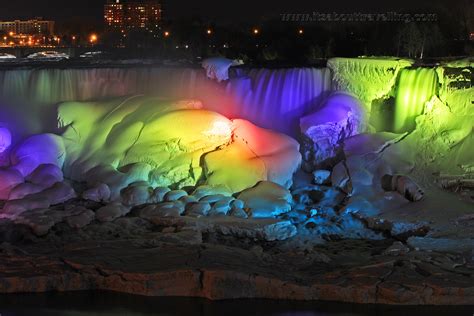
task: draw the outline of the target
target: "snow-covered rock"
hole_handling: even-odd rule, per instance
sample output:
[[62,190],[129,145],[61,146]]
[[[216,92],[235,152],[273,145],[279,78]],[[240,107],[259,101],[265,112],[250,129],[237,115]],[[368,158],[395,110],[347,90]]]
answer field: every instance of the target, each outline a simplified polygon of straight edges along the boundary
[[152,186],[168,186],[178,183],[180,187],[195,185],[202,172],[199,160],[203,154],[231,141],[231,121],[217,113],[199,109],[203,106],[198,101],[164,101],[156,98],[132,97],[133,98],[101,102],[66,103],[59,105],[59,120],[68,127],[63,135],[68,154],[64,169],[65,176],[78,181],[87,181],[91,186],[97,183],[106,183],[111,189],[112,199],[116,199],[120,190],[137,181],[149,181]]
[[122,202],[124,205],[132,207],[138,205],[144,204],[150,202],[151,198],[151,194],[153,193],[153,189],[148,182],[139,182],[137,183],[133,183],[126,188],[121,191]]
[[9,200],[12,200],[21,199],[26,196],[37,193],[42,191],[47,188],[46,187],[38,184],[29,183],[25,182],[27,183],[22,183],[16,186],[11,191],[9,195]]
[[196,188],[191,195],[198,199],[198,200],[206,196],[218,194],[225,196],[230,196],[232,195],[232,191],[227,187],[223,185],[209,186],[211,185],[201,185]]
[[63,140],[60,136],[53,134],[40,134],[29,137],[14,147],[10,155],[11,164],[13,169],[17,170],[25,177],[29,175],[39,166],[45,164],[52,164],[58,166],[61,170],[66,157],[66,150],[64,146]]
[[26,197],[21,199],[15,200],[11,200],[6,203],[0,215],[3,217],[14,219],[19,215],[27,211],[31,210],[40,209],[44,209],[48,208],[51,204],[49,200],[35,194]]
[[316,170],[312,172],[313,176],[313,183],[318,185],[327,184],[331,181],[330,180],[331,172],[328,170]]
[[223,197],[215,202],[212,206],[210,212],[209,210],[209,214],[210,216],[223,215],[227,215],[231,209],[231,202],[235,199],[232,197]]
[[232,122],[233,136],[233,142],[220,150],[214,151],[204,156],[205,171],[208,175],[206,184],[215,185],[223,184],[230,188],[233,192],[238,192],[253,186],[260,181],[265,180],[274,182],[286,187],[291,187],[293,175],[299,167],[301,162],[301,155],[299,151],[299,143],[289,136],[258,127],[248,121],[236,119]]
[[68,184],[64,182],[57,182],[52,186],[39,192],[35,192],[37,187],[28,187],[24,189],[30,193],[24,196],[20,199],[14,200],[9,200],[5,205],[1,214],[10,218],[14,218],[24,212],[27,211],[40,208],[47,208],[51,205],[61,204],[77,196],[73,188]]
[[131,209],[125,206],[120,203],[112,203],[100,208],[96,211],[96,219],[102,222],[109,222],[126,215],[130,210]]
[[249,208],[251,213],[251,217],[258,218],[263,218],[274,217],[289,212],[291,209],[292,195],[287,189],[275,183],[266,181],[262,181],[252,188],[245,190],[238,195],[238,199],[244,201],[246,208]]
[[[301,159],[298,142],[288,136],[258,127],[247,121],[237,119],[232,121],[217,113],[201,109],[202,105],[196,101],[165,101],[161,99],[136,96],[126,99],[98,102],[64,103],[59,106],[59,121],[67,127],[63,137],[68,154],[63,169],[65,177],[76,181],[87,182],[88,187],[92,188],[103,182],[110,187],[112,201],[118,201],[121,190],[136,181],[148,181],[152,187],[175,187],[179,189],[188,186],[195,186],[199,180],[211,187],[223,187],[226,195],[254,186],[258,181],[267,180],[289,187],[292,181],[292,175],[299,166]],[[223,192],[199,193],[198,195],[223,194]]]
[[0,169],[0,200],[5,200],[9,199],[9,196],[12,190],[18,185],[24,182],[23,175],[22,177],[21,173],[16,170],[6,169]]
[[209,203],[211,204],[216,203],[216,202],[226,198],[227,197],[221,194],[212,194],[214,195],[209,195],[204,197],[200,199],[200,201]]
[[166,202],[154,205],[149,205],[142,209],[136,212],[135,215],[145,219],[150,219],[154,217],[177,217],[181,215],[184,211],[184,204],[177,201],[173,202]]
[[303,159],[308,169],[313,169],[325,161],[336,156],[344,140],[349,137],[363,132],[366,128],[366,122],[364,110],[357,99],[347,94],[338,92],[330,96],[323,102],[318,110],[311,114],[300,119],[300,129],[303,136]]
[[178,200],[183,197],[187,195],[187,192],[183,190],[174,190],[167,192],[164,197],[164,200],[169,202]]
[[274,224],[265,226],[264,231],[264,235],[266,236],[266,240],[270,241],[279,240],[284,240],[294,236],[297,234],[297,230],[295,226],[289,221],[282,221]]
[[205,202],[199,202],[195,203],[187,204],[186,208],[185,215],[190,216],[196,217],[201,216],[207,216],[210,210],[211,210],[211,206],[209,203]]
[[239,218],[244,218],[244,219],[248,218],[248,214],[241,208],[233,206],[232,206],[231,210],[230,215]]
[[229,79],[228,72],[230,67],[235,66],[241,65],[244,63],[240,60],[233,60],[221,57],[215,57],[211,58],[208,58],[202,61],[202,67],[206,70],[206,74],[209,79],[216,80],[219,82],[224,81]]
[[49,187],[58,182],[62,182],[64,180],[63,175],[61,168],[54,164],[41,164],[28,176],[26,178],[27,181],[35,184],[44,186]]
[[71,211],[75,214],[65,218],[66,223],[72,228],[74,228],[78,229],[86,226],[92,222],[95,218],[95,214],[93,211],[80,206],[77,206]]
[[153,191],[150,198],[151,199],[153,203],[158,203],[164,201],[164,199],[165,195],[171,190],[167,187],[156,187]]
[[106,185],[107,184],[101,183],[96,186],[87,190],[85,190],[82,194],[82,198],[84,199],[93,201],[98,202],[104,202],[109,201],[111,194],[110,188]]

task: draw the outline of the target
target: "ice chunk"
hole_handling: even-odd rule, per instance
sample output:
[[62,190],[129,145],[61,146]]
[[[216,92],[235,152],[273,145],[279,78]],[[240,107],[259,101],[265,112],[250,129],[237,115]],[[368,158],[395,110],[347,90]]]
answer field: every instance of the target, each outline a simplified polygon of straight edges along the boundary
[[20,172],[25,177],[29,175],[39,166],[43,164],[53,164],[61,168],[62,168],[66,155],[66,151],[64,146],[63,139],[59,136],[52,134],[38,134],[30,137],[21,142],[12,150],[10,158],[11,159],[12,167]]
[[335,93],[326,99],[318,110],[311,114],[300,119],[300,126],[301,132],[304,138],[303,143],[303,147],[304,159],[310,169],[316,167],[321,163],[336,156],[344,139],[360,133],[364,131],[366,127],[365,116],[364,110],[357,99],[347,94],[341,93]]
[[225,58],[219,57],[209,58],[205,59],[202,63],[202,67],[206,70],[206,74],[209,79],[216,80],[219,82],[224,81],[229,79],[228,71],[231,66],[235,66],[242,65],[244,61],[238,60],[233,60]]
[[266,181],[262,181],[252,188],[245,190],[239,194],[238,199],[244,201],[246,208],[249,208],[252,217],[264,218],[273,217],[290,211],[291,209],[292,195],[288,190],[278,184]]

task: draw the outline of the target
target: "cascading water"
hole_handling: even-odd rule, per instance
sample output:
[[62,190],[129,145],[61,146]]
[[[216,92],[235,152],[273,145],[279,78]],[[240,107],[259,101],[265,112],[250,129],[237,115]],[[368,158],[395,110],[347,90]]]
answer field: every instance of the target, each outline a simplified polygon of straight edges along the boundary
[[0,72],[0,96],[21,97],[24,101],[37,106],[51,106],[64,101],[80,101],[104,99],[127,95],[143,94],[175,99],[191,98],[201,100],[206,108],[220,113],[230,118],[242,118],[247,119],[261,126],[283,132],[295,133],[299,117],[315,108],[324,94],[331,89],[330,71],[324,68],[261,69],[239,70],[237,76],[224,84],[209,80],[202,69],[151,67],[67,69],[36,69],[8,70]]
[[395,112],[393,124],[393,130],[396,132],[402,132],[414,130],[415,125],[415,118],[422,113],[426,102],[430,100],[433,95],[435,95],[438,85],[438,78],[435,70],[427,68],[419,68],[417,69],[405,69],[401,70],[400,77],[397,86],[395,104]]
[[300,117],[314,110],[319,104],[321,100],[331,89],[331,75],[329,69],[303,68],[297,69],[287,69],[272,70],[264,69],[251,69],[247,75],[247,79],[244,77],[230,81],[227,87],[228,92],[240,106],[236,115],[253,122],[257,122],[260,126],[294,134]]

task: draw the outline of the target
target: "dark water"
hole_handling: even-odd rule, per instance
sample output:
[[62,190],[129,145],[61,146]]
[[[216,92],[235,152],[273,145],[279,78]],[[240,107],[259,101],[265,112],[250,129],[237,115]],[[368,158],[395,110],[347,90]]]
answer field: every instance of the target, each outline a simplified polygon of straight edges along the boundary
[[226,316],[240,315],[251,316],[342,316],[369,315],[398,316],[412,315],[421,316],[427,315],[474,316],[474,306],[440,306],[414,306],[406,307],[317,302],[282,301],[249,299],[241,300],[210,301],[205,299],[191,298],[155,298],[107,292],[72,292],[66,293],[28,294],[0,295],[0,316],[20,316],[24,315],[47,316],[80,316],[87,315],[116,316],[129,315],[133,316],[146,315],[166,316],[171,315]]

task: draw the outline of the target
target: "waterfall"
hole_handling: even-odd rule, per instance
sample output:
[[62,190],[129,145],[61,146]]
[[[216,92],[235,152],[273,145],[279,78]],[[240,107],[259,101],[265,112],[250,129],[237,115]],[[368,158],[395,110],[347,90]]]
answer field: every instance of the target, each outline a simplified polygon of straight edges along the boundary
[[219,83],[206,79],[204,69],[153,67],[119,67],[113,68],[55,69],[28,69],[0,71],[0,97],[21,98],[23,102],[35,105],[35,107],[53,106],[62,101],[81,101],[103,99],[127,95],[144,94],[174,99],[191,98],[201,100],[206,108],[216,111],[230,118],[243,118],[251,121],[260,126],[283,132],[295,134],[299,117],[315,108],[321,98],[331,87],[331,77],[329,69],[303,68],[277,69],[246,69],[237,71],[239,75],[225,83]]
[[243,118],[254,122],[263,127],[269,128],[288,133],[294,133],[299,122],[299,118],[315,109],[319,104],[320,100],[331,90],[331,75],[329,70],[325,68],[321,69],[311,68],[293,68],[291,69],[279,69],[275,70],[261,69],[251,69],[247,75],[247,78],[232,80],[229,83],[227,89],[229,94],[235,98],[241,107],[238,114]]
[[415,127],[415,117],[423,113],[425,103],[430,100],[433,95],[435,95],[438,85],[438,78],[435,70],[427,68],[419,68],[417,69],[405,69],[401,70],[399,80],[397,85],[395,103],[395,112],[393,124],[393,130],[396,132],[412,131]]

